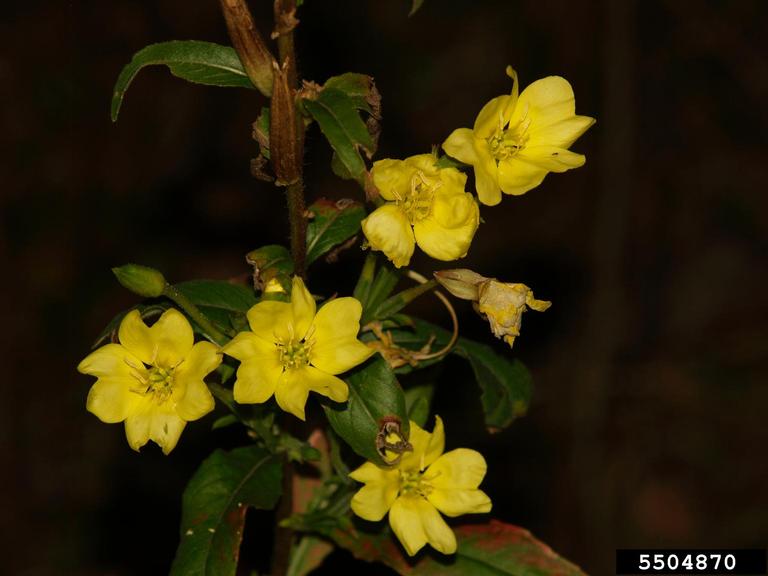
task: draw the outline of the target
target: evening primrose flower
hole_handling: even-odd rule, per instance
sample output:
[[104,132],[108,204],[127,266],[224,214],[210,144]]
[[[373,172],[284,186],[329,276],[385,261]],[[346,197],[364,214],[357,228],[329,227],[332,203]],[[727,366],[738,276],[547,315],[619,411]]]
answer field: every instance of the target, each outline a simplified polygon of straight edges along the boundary
[[310,391],[326,396],[336,402],[346,402],[349,393],[347,384],[336,376],[363,362],[373,354],[373,350],[357,340],[362,309],[360,302],[352,297],[337,298],[328,302],[316,311],[316,303],[300,277],[293,277],[291,303],[271,300],[257,303],[246,313],[252,331],[241,332],[221,350],[228,355],[240,360],[234,391],[234,399],[240,403],[263,403],[274,395],[279,407],[303,420],[305,416],[305,405]]
[[477,191],[480,201],[487,205],[497,205],[501,199],[501,193],[520,195],[540,185],[548,172],[562,172],[582,166],[585,162],[585,156],[569,151],[569,147],[596,121],[592,117],[575,115],[575,99],[571,85],[563,77],[551,76],[533,82],[518,95],[517,74],[510,66],[506,71],[513,81],[513,93],[494,98],[483,107],[476,119],[473,129],[461,128],[455,130],[442,145],[447,154],[474,167]]
[[443,261],[455,260],[466,255],[479,223],[479,208],[473,196],[464,191],[467,176],[454,168],[438,168],[433,154],[422,154],[402,160],[386,159],[375,162],[372,171],[372,178],[382,198],[389,201],[377,209],[362,222],[362,228],[372,250],[381,250],[397,267],[408,265],[413,254],[416,244],[431,257]]
[[442,420],[437,415],[433,433],[427,432],[411,421],[409,441],[413,448],[413,452],[405,452],[393,467],[381,467],[368,461],[348,475],[353,479],[365,484],[354,496],[351,502],[353,512],[365,520],[379,521],[388,513],[391,528],[409,555],[413,556],[427,543],[444,554],[454,554],[457,547],[455,535],[439,513],[452,517],[472,513],[488,513],[492,506],[490,498],[478,488],[485,475],[487,466],[483,456],[474,450],[459,448],[443,454],[445,438]]
[[78,372],[98,377],[87,396],[87,409],[105,423],[125,422],[125,431],[129,445],[137,451],[151,439],[160,446],[166,455],[175,447],[187,422],[199,419],[214,408],[214,400],[203,379],[220,365],[222,358],[216,346],[208,342],[195,343],[192,328],[186,318],[176,309],[168,309],[150,328],[145,324],[137,310],[130,311],[121,322],[118,333],[119,344],[111,343],[96,349],[78,365]]

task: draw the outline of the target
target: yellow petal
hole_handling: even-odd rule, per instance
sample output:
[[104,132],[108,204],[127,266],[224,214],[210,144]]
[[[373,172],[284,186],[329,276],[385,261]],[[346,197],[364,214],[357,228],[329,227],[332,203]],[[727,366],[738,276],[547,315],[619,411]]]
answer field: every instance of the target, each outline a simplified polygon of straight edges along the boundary
[[132,378],[131,373],[135,370],[143,371],[144,367],[140,359],[130,352],[125,347],[115,343],[111,343],[101,347],[94,351],[81,361],[77,368],[78,372],[98,377],[125,377]]
[[450,489],[476,489],[482,481],[486,473],[487,467],[484,457],[477,451],[464,448],[459,448],[443,454],[431,464],[425,475],[434,487]]
[[373,483],[363,486],[353,497],[351,501],[351,509],[358,516],[369,521],[380,521],[388,512],[397,497],[399,489],[399,485],[396,477],[393,482],[379,483]]
[[[247,317],[252,333],[268,343],[273,344],[278,340],[286,341],[290,340],[293,321],[292,305],[289,303],[271,300],[258,302],[247,311]],[[231,351],[225,350],[228,355]]]
[[242,404],[261,403],[265,402],[274,394],[284,368],[280,362],[278,353],[274,351],[271,355],[255,356],[246,360],[242,361],[237,371],[233,392],[235,401]]
[[507,123],[508,117],[505,118],[505,113],[508,113],[509,105],[512,97],[508,95],[502,95],[491,100],[482,108],[475,121],[473,130],[475,137],[482,139],[488,138]]
[[129,390],[138,384],[137,380],[131,377],[101,377],[91,388],[87,398],[86,409],[105,423],[115,423],[122,422],[131,412],[134,400],[138,397]]
[[128,443],[133,450],[137,451],[148,442],[150,435],[150,429],[152,418],[152,413],[148,410],[138,410],[136,413],[129,415],[125,421],[125,430]]
[[549,145],[567,149],[595,123],[595,119],[587,116],[573,116],[543,127],[532,123],[528,132],[528,146],[533,147],[541,145]]
[[349,473],[349,477],[356,481],[363,483],[376,483],[399,482],[399,471],[394,468],[382,468],[369,461],[364,463],[360,467]]
[[221,349],[223,353],[242,361],[257,358],[261,358],[277,355],[277,348],[274,341],[268,341],[258,336],[252,332],[240,332],[229,342]]
[[305,420],[305,405],[309,394],[309,390],[305,373],[306,369],[293,369],[283,372],[278,381],[275,391],[275,397],[280,408],[285,411],[293,414],[302,420]]
[[435,259],[446,261],[455,260],[466,255],[479,224],[479,208],[472,195],[464,193],[460,195],[448,196],[436,195],[431,216],[418,222],[414,226],[414,232],[417,243],[422,250]]
[[412,168],[406,165],[404,161],[393,159],[383,159],[378,161],[374,162],[371,173],[372,179],[382,198],[389,201],[393,201],[405,191],[410,190],[412,176],[414,172]]
[[[404,160],[405,166],[412,168],[411,176],[420,170],[425,176],[437,177],[441,171],[436,165],[437,159],[435,155],[429,153],[427,154],[422,154],[409,157]],[[408,189],[410,189],[410,178],[408,184]]]
[[560,173],[575,168],[583,166],[586,160],[584,155],[578,154],[565,149],[554,146],[542,146],[533,147],[527,146],[518,154],[518,158],[526,162],[547,170]]
[[168,455],[176,445],[185,426],[186,422],[175,413],[157,410],[152,415],[150,430],[150,439],[159,445],[165,455]]
[[514,158],[500,162],[498,169],[499,181],[502,190],[505,194],[520,195],[540,185],[548,171],[545,169],[521,159]]
[[501,200],[501,189],[499,181],[499,169],[488,153],[485,153],[487,157],[480,163],[475,165],[475,179],[476,189],[480,202],[486,205],[491,206],[497,205]]
[[550,76],[536,81],[529,85],[520,93],[518,101],[509,124],[513,126],[525,116],[531,121],[531,127],[542,128],[569,118],[575,115],[575,102],[574,95],[571,85],[564,78],[557,76]]
[[188,321],[178,310],[168,309],[150,328],[144,323],[138,311],[134,310],[128,313],[121,323],[118,334],[120,343],[145,363],[169,368],[178,365],[192,349],[194,338],[192,328]]
[[436,415],[435,418],[435,426],[432,433],[427,432],[412,421],[410,423],[409,441],[413,447],[413,451],[404,453],[402,458],[398,464],[398,468],[405,470],[423,470],[435,461],[442,453],[444,449],[445,437],[442,419]]
[[397,268],[408,265],[413,254],[415,246],[415,240],[410,223],[406,215],[398,206],[390,203],[380,207],[362,221],[362,229],[372,249],[382,251],[393,263]]
[[176,407],[177,414],[186,421],[197,420],[214,409],[215,403],[213,397],[203,379],[219,366],[222,360],[222,356],[217,347],[209,342],[199,342],[193,346],[192,350],[185,360],[176,370],[174,374],[174,383],[183,391]]
[[348,385],[342,380],[335,376],[311,366],[308,366],[300,370],[300,375],[296,378],[301,378],[308,389],[319,394],[327,397],[335,402],[347,402],[349,394]]
[[410,556],[415,555],[427,542],[434,548],[444,554],[454,554],[457,547],[455,535],[434,507],[430,503],[420,496],[405,496],[397,498],[391,508],[389,515],[390,526]]
[[475,165],[478,161],[478,156],[475,147],[475,139],[474,132],[468,128],[459,128],[452,132],[442,145],[443,150],[450,156],[466,164],[470,164]]
[[315,317],[314,328],[315,345],[312,349],[311,358],[312,365],[329,374],[340,374],[363,362],[373,354],[373,350],[357,340],[362,309],[360,302],[350,296],[333,300],[322,306]]
[[307,289],[302,279],[298,276],[294,276],[291,297],[291,306],[293,317],[293,326],[294,336],[297,341],[303,339],[312,323],[314,319],[316,311],[316,304],[314,299],[311,294]]
[[439,489],[435,488],[427,497],[429,502],[442,513],[450,517],[455,517],[466,514],[487,513],[491,511],[492,505],[490,498],[483,491],[476,489],[472,490],[458,489]]

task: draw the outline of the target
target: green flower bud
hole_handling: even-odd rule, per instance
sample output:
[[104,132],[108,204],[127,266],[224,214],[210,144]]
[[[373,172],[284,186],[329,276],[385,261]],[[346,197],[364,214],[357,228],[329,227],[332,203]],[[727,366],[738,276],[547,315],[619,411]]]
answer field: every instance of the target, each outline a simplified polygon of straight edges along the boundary
[[167,283],[162,273],[152,268],[135,264],[127,264],[122,266],[113,268],[112,270],[120,284],[129,290],[143,297],[158,297],[162,295]]

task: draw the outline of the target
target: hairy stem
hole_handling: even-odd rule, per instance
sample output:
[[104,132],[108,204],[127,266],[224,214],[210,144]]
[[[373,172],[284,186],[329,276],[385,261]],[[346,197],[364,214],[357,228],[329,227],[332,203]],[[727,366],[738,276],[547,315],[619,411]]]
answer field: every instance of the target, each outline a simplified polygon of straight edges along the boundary
[[286,187],[286,191],[290,225],[291,253],[293,257],[295,268],[295,273],[300,276],[305,277],[306,245],[306,235],[307,223],[305,214],[306,210],[303,186],[303,180],[299,179],[298,181]]
[[223,345],[231,339],[215,327],[212,323],[188,297],[182,293],[172,285],[166,284],[163,290],[163,295],[170,299],[182,308],[202,329],[208,338],[217,344]]

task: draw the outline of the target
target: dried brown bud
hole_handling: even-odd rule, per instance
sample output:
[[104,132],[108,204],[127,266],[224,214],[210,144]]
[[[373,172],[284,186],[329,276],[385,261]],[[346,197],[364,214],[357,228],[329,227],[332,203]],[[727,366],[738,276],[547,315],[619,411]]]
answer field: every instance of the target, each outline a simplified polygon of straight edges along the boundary
[[273,57],[255,26],[253,19],[245,0],[220,0],[230,37],[237,53],[250,79],[260,92],[266,96],[270,96],[272,92],[273,75],[272,70]]
[[273,69],[273,90],[270,111],[270,157],[276,178],[276,185],[288,186],[298,181],[301,175],[301,159],[299,151],[302,147],[299,139],[300,131],[298,126],[294,95],[294,91],[289,84],[288,71],[288,62],[281,68],[274,64]]

